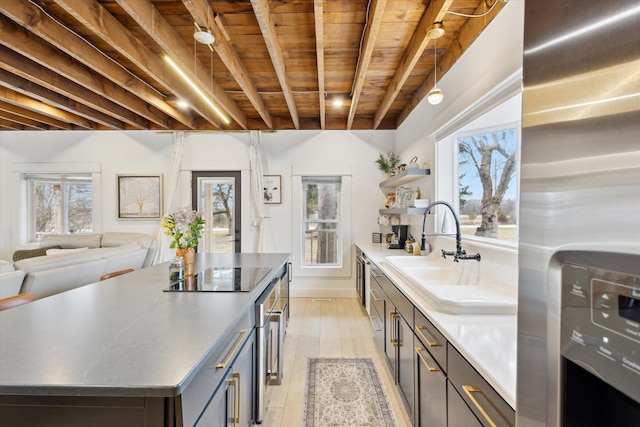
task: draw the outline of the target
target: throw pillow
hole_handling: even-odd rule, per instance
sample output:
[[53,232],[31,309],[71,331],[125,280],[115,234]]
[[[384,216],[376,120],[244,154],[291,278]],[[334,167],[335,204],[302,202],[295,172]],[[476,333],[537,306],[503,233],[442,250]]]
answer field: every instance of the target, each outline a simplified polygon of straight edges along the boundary
[[15,251],[12,258],[13,262],[29,258],[43,256],[47,254],[47,249],[61,249],[61,245],[55,245],[57,246],[52,246],[27,250],[19,250]]
[[57,255],[68,254],[86,251],[90,248],[86,247],[81,247],[83,248],[64,249],[56,248],[49,248],[45,251],[47,256],[52,255]]

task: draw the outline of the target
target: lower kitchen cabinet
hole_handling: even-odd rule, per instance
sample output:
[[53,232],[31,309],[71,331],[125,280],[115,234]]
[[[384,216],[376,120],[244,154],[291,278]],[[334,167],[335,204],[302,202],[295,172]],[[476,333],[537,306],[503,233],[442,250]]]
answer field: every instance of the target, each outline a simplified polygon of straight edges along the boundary
[[369,291],[370,295],[370,319],[374,333],[374,339],[379,349],[384,351],[385,345],[385,301],[383,296],[383,292],[380,286],[372,278]]
[[479,421],[471,411],[450,381],[447,381],[447,389],[448,393],[447,400],[447,414],[449,426],[462,427],[482,427],[483,424],[479,422]]
[[413,343],[413,332],[409,325],[402,316],[398,315],[398,323],[397,344],[398,348],[397,355],[397,376],[398,386],[408,408],[409,416],[411,420],[414,415],[414,411],[415,391],[414,387],[415,379],[414,365],[415,355]]
[[416,427],[460,427],[475,426],[510,427],[515,425],[515,412],[428,319],[376,265],[372,262],[370,279],[371,321],[377,346],[385,354],[395,382],[402,396],[410,418]]
[[[419,339],[415,336],[415,394],[414,417],[414,426],[418,427],[447,427],[447,379],[445,374],[432,356],[423,346]],[[449,424],[452,426],[457,426],[457,424]]]
[[451,344],[448,344],[448,378],[468,407],[468,411],[474,414],[483,426],[496,427],[510,427],[515,426],[515,412],[474,368],[469,363]]
[[256,348],[255,331],[253,330],[245,340],[237,355],[228,355],[231,365],[227,367],[227,371],[219,387],[214,393],[206,407],[196,426],[208,427],[249,426],[254,425],[255,366]]
[[[379,347],[384,351],[393,375],[394,381],[397,384],[411,418],[413,417],[414,395],[414,379],[413,328],[413,307],[409,301],[377,267],[371,265],[371,281],[370,285],[373,299],[375,294],[377,299],[384,301],[384,325],[385,337],[384,346]],[[372,307],[377,308],[381,302],[372,300]]]

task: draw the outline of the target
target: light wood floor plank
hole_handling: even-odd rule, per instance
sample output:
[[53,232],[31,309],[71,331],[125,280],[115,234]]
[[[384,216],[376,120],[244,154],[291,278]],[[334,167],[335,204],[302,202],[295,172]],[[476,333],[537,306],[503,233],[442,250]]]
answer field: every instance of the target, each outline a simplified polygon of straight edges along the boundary
[[304,401],[307,361],[309,357],[372,357],[377,365],[395,411],[400,427],[411,426],[406,410],[393,380],[385,356],[375,345],[372,328],[366,313],[360,306],[357,298],[336,298],[329,301],[314,301],[310,298],[292,298],[290,322],[285,336],[284,353],[284,370],[283,383],[278,386],[272,386],[267,394],[267,405],[263,427],[288,427],[301,425]]

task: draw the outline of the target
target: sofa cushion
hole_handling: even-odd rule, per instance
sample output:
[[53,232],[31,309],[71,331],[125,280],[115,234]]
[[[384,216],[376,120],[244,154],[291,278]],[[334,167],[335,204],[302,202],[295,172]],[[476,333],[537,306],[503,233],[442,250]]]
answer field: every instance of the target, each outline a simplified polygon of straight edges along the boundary
[[54,256],[45,256],[20,260],[14,264],[15,268],[27,272],[26,273],[45,270],[70,265],[79,264],[84,262],[88,262],[100,259],[103,257],[101,253],[102,249],[93,249],[77,253],[56,255]]
[[59,255],[76,253],[86,251],[90,249],[87,247],[83,247],[81,248],[68,249],[54,248],[47,248],[46,255],[48,256],[52,256]]
[[142,233],[116,232],[104,232],[102,240],[102,247],[112,247],[123,246],[134,242],[138,243],[140,247],[146,249],[150,247],[152,243],[152,239],[149,235]]
[[136,251],[118,254],[114,254],[105,258],[108,262],[105,271],[110,272],[127,269],[131,268],[137,270],[143,267],[144,260],[147,254],[147,250],[139,247]]
[[107,264],[107,259],[100,259],[95,261],[82,263],[77,265],[69,265],[62,267],[49,269],[45,271],[31,272],[27,274],[21,288],[21,293],[31,293],[39,299],[53,295],[93,283],[98,282],[101,275],[105,273],[105,268]]
[[15,271],[15,269],[12,262],[11,262],[4,260],[0,260],[0,274],[5,273],[7,273]]
[[19,293],[25,276],[25,272],[20,270],[15,271],[7,272],[0,274],[0,298],[4,298],[16,295]]
[[12,258],[14,262],[30,258],[42,256],[46,255],[48,250],[53,249],[62,249],[61,245],[54,245],[52,246],[50,245],[46,247],[35,248],[37,249],[19,250],[15,251]]
[[80,233],[82,234],[48,234],[44,236],[40,243],[40,247],[45,247],[55,245],[59,245],[64,249],[70,249],[82,247],[97,248],[101,247],[102,234]]

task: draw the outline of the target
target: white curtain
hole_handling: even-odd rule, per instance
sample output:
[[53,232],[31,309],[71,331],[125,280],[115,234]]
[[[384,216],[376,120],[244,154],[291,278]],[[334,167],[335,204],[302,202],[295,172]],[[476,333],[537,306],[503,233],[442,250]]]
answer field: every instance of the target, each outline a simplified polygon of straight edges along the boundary
[[[174,143],[172,153],[168,170],[165,176],[164,185],[164,207],[165,209],[164,214],[166,215],[172,212],[176,209],[177,198],[176,196],[179,180],[181,166],[184,150],[184,144],[185,136],[183,131],[174,133]],[[164,234],[164,229],[160,228],[157,235],[157,250],[153,261],[153,265],[164,262],[174,257],[174,250],[170,248],[171,238]]]
[[264,189],[263,182],[263,171],[262,154],[260,138],[260,133],[256,131],[250,131],[250,159],[251,181],[251,190],[253,213],[253,225],[257,231],[254,249],[255,252],[267,252],[268,240],[267,233],[266,220],[267,218],[264,213],[264,208],[263,193]]

